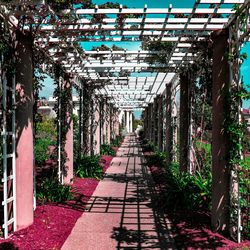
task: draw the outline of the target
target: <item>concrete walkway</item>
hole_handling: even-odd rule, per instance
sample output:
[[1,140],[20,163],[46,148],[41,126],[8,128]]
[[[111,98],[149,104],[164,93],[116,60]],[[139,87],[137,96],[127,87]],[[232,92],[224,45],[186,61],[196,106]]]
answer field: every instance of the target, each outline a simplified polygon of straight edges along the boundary
[[128,135],[119,149],[117,155],[113,160],[110,167],[107,171],[104,179],[100,181],[93,195],[87,204],[86,211],[78,220],[70,235],[62,247],[63,250],[101,250],[124,249],[174,249],[172,240],[169,231],[170,224],[164,215],[154,208],[150,198],[154,196],[154,185],[150,172],[144,162],[144,158],[140,146],[133,135]]

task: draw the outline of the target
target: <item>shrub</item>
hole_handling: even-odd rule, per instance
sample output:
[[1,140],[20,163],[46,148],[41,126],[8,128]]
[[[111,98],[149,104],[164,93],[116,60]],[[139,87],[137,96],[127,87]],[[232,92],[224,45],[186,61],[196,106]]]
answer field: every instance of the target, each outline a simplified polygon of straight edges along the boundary
[[66,185],[61,184],[57,179],[58,178],[50,177],[44,179],[39,187],[38,186],[37,193],[37,198],[43,202],[63,202],[72,198],[71,189],[71,187]]
[[123,140],[123,137],[121,136],[116,136],[116,138],[112,140],[110,146],[111,144],[111,148],[112,146],[115,147],[119,147],[121,144]]
[[103,176],[103,168],[100,164],[99,162],[100,158],[99,156],[84,156],[82,157],[77,159],[74,167],[75,175],[81,178],[87,178],[91,177],[92,178],[101,179]]
[[205,179],[200,172],[195,173],[197,174],[192,175],[188,173],[179,172],[179,168],[175,166],[168,167],[164,175],[166,182],[166,187],[163,193],[164,206],[172,210],[181,209],[202,209],[209,209],[211,201],[211,187],[212,179],[211,172]]
[[57,131],[55,123],[55,120],[52,118],[46,117],[48,116],[43,116],[42,119],[42,121],[37,123],[36,128],[36,136],[39,138],[49,138],[54,141],[57,139]]
[[145,137],[145,134],[144,129],[140,129],[142,130],[139,130],[138,135],[141,140]]
[[199,141],[197,141],[195,142],[195,146],[196,158],[198,163],[199,169],[196,170],[202,171],[201,172],[203,176],[208,176],[211,171],[212,159],[211,148],[211,144],[209,143],[203,143]]
[[115,153],[114,149],[112,149],[112,146],[107,144],[103,144],[102,146],[101,144],[100,150],[100,154],[103,155],[109,155],[114,156],[116,155],[116,151]]
[[146,139],[144,139],[142,143],[143,143],[143,147],[144,151],[149,152],[151,152],[155,150],[155,147],[153,143]]
[[40,165],[42,164],[49,159],[51,155],[50,154],[48,148],[50,145],[54,145],[55,143],[55,142],[49,139],[45,139],[39,138],[41,139],[36,139],[35,144],[34,151],[35,149],[35,160],[38,165]]
[[149,166],[156,165],[162,167],[163,167],[164,164],[166,159],[166,153],[164,152],[162,152],[158,150],[153,154],[148,156],[147,159],[147,163]]

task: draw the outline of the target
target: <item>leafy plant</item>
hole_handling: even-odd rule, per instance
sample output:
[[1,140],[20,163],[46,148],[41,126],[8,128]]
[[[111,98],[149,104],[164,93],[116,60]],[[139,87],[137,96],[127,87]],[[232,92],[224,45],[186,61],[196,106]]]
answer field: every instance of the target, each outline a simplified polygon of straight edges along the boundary
[[82,157],[77,159],[75,163],[74,169],[75,175],[81,178],[92,178],[101,179],[103,176],[103,168],[100,164],[99,162],[100,158],[99,156],[82,156]]
[[250,200],[249,196],[250,192],[250,175],[249,177],[250,169],[250,158],[249,156],[246,160],[241,163],[241,169],[239,172],[239,190],[241,195],[240,196],[240,202],[242,214],[242,218],[243,234],[245,237],[249,239],[250,237]]
[[34,151],[35,149],[35,160],[38,165],[40,165],[42,164],[50,158],[51,154],[50,155],[48,147],[55,144],[55,142],[49,139],[39,138],[40,139],[36,139],[35,144]]
[[47,117],[49,116],[43,116],[41,121],[39,121],[36,125],[36,136],[39,138],[51,138],[52,140],[56,140],[57,136],[57,132],[55,122],[56,121],[52,118]]
[[123,137],[121,136],[116,136],[116,138],[112,140],[110,145],[112,146],[110,147],[119,147],[120,146],[122,141],[123,141]]
[[144,139],[142,143],[143,143],[143,147],[144,151],[149,152],[151,152],[155,150],[155,148],[154,144],[147,139]]
[[100,154],[103,155],[109,155],[114,156],[116,155],[116,151],[115,153],[114,149],[112,149],[112,146],[107,144],[103,144],[102,146],[101,144],[100,150]]
[[53,177],[49,177],[44,179],[39,187],[38,186],[37,193],[37,198],[43,202],[63,202],[72,198],[71,189],[71,187],[66,185],[61,184],[58,180],[58,179]]
[[211,174],[205,178],[200,172],[196,172],[194,176],[188,173],[184,173],[179,171],[179,164],[174,164],[166,167],[164,174],[165,184],[165,188],[162,193],[162,202],[163,202],[162,206],[169,209],[173,210],[184,209],[194,210],[201,209],[209,209],[211,201],[211,188],[212,178]]
[[159,166],[163,166],[167,156],[165,152],[160,152],[162,151],[157,150],[154,154],[147,156],[147,164],[150,166],[155,165]]
[[165,64],[167,61],[174,47],[174,45],[172,42],[158,41],[152,41],[149,37],[148,39],[144,39],[144,40],[142,43],[142,48],[143,50],[156,51],[160,51],[161,53],[152,54],[151,56],[146,58],[146,61],[150,64],[156,63]]
[[72,0],[47,0],[47,3],[51,5],[52,8],[56,11],[58,11],[62,9],[66,9],[70,7],[71,7],[71,5],[75,2]]

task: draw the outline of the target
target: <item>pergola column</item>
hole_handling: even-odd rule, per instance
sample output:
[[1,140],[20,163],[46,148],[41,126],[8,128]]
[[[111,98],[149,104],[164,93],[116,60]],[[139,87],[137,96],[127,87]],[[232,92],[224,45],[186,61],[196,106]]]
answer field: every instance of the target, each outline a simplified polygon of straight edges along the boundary
[[120,132],[120,128],[119,117],[119,113],[118,109],[115,109],[115,135],[118,136],[119,136]]
[[152,113],[152,115],[153,123],[152,121],[153,127],[153,139],[152,137],[154,145],[156,146],[158,141],[157,135],[156,131],[157,131],[158,120],[157,107],[158,106],[157,103],[157,97],[154,98]]
[[226,161],[228,154],[228,144],[229,140],[224,132],[224,126],[225,116],[229,109],[226,105],[226,100],[229,90],[230,77],[229,65],[225,54],[228,52],[228,30],[221,30],[213,33],[212,37],[213,41],[213,80],[212,91],[213,95],[212,126],[212,227],[216,230],[220,230],[224,231],[229,229],[230,215],[230,198],[229,194],[230,190],[230,168],[226,165]]
[[82,155],[83,141],[83,120],[82,122],[83,116],[83,90],[81,85],[79,96],[79,122],[78,127],[79,127],[78,144],[79,144],[78,147],[78,156],[80,157]]
[[107,101],[106,103],[107,116],[106,131],[106,136],[107,144],[110,144],[111,138],[111,108],[109,103]]
[[144,118],[143,116],[144,120],[144,134],[145,138],[148,138],[148,105],[144,110]]
[[169,164],[171,164],[173,156],[173,136],[172,117],[172,83],[170,83],[166,85],[166,131],[165,129],[166,137],[166,144],[167,162]]
[[90,109],[89,118],[90,122],[89,137],[89,141],[90,155],[94,155],[95,151],[95,109],[94,96],[93,96],[90,101]]
[[149,105],[149,139],[152,143],[153,141],[153,130],[154,132],[153,123],[154,123],[153,118],[153,105],[151,102]]
[[129,113],[129,129],[130,131],[128,132],[132,133],[133,131],[133,115],[131,110]]
[[126,110],[125,113],[126,127],[127,132],[128,134],[130,129],[129,122],[129,111]]
[[69,95],[67,95],[68,100],[67,101],[67,105],[66,110],[67,108],[66,115],[66,130],[67,128],[66,134],[66,138],[64,146],[64,151],[66,156],[66,160],[64,168],[64,182],[65,184],[69,184],[73,182],[73,131],[73,120],[72,116],[73,112],[72,88],[72,78],[70,74],[65,74],[62,89],[62,91],[69,92]]
[[104,112],[104,105],[103,100],[102,98],[99,104],[100,121],[100,145],[103,145],[104,143],[104,119],[105,121]]
[[158,116],[158,131],[157,129],[158,135],[158,146],[159,150],[161,150],[162,152],[163,146],[163,114],[162,110],[163,111],[162,107],[163,103],[163,97],[161,96],[159,96],[158,101],[158,112],[157,110]]
[[95,132],[94,130],[95,136],[94,140],[95,148],[95,154],[100,154],[100,149],[101,137],[100,139],[101,135],[100,117],[99,106],[100,108],[99,102],[100,101],[96,100],[94,109],[95,128]]
[[86,155],[89,155],[90,151],[90,131],[89,127],[91,123],[91,104],[92,92],[87,84],[83,84],[83,94],[82,92],[83,97],[82,102],[83,100],[82,108],[83,112],[82,119],[82,153]]
[[191,72],[186,72],[181,74],[180,75],[180,170],[184,172],[192,172],[193,157],[192,144],[192,134],[191,111],[191,107],[192,109],[191,100]]
[[104,98],[103,103],[103,122],[102,126],[103,124],[102,129],[102,138],[103,144],[106,144],[107,142],[107,137],[106,139],[107,134],[106,127],[107,127],[106,123],[107,125],[106,114],[107,108],[106,104],[106,100]]
[[16,72],[16,89],[17,97],[16,120],[16,197],[16,216],[17,230],[27,227],[33,223],[33,166],[34,162],[33,149],[33,102],[34,104],[33,95],[33,74],[32,51],[32,38],[31,34],[23,35],[18,29],[15,34],[15,38]]

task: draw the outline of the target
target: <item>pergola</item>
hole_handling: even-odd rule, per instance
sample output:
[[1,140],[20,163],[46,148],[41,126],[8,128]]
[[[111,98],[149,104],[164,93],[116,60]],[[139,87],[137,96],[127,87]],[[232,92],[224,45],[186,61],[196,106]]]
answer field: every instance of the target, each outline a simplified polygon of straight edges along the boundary
[[[119,135],[119,126],[118,113],[125,112],[126,131],[131,132],[132,115],[131,111],[138,109],[144,110],[145,136],[170,154],[173,150],[171,140],[176,141],[176,135],[171,128],[176,111],[176,91],[180,92],[180,163],[182,170],[192,172],[192,125],[188,107],[190,101],[189,88],[191,83],[188,75],[179,74],[181,68],[194,62],[199,55],[193,45],[211,38],[213,42],[213,150],[213,190],[212,225],[217,230],[230,229],[232,235],[240,242],[240,208],[236,207],[236,222],[228,219],[228,203],[238,206],[237,181],[233,178],[229,181],[226,161],[221,159],[227,154],[225,147],[227,139],[221,132],[223,121],[221,114],[228,109],[223,104],[226,98],[222,93],[225,89],[225,83],[230,83],[229,87],[235,85],[240,86],[239,71],[239,54],[240,46],[249,39],[250,28],[249,13],[250,0],[197,0],[192,8],[175,8],[172,4],[167,8],[148,8],[145,4],[144,8],[125,8],[121,5],[113,9],[101,9],[97,5],[92,9],[82,9],[76,4],[74,8],[56,11],[43,1],[28,1],[22,0],[0,5],[0,15],[4,29],[9,30],[15,53],[16,73],[12,78],[12,87],[7,79],[4,69],[0,70],[3,93],[3,130],[4,202],[4,221],[5,237],[7,237],[9,225],[14,224],[14,230],[29,226],[33,221],[33,156],[32,105],[33,101],[32,86],[33,69],[32,56],[33,51],[43,54],[44,58],[39,64],[43,71],[58,79],[59,92],[70,91],[73,83],[80,91],[80,109],[85,109],[86,86],[93,89],[91,96],[94,115],[90,120],[97,125],[90,132],[93,136],[89,143],[96,141],[94,152],[99,153],[100,144],[110,141],[112,130]],[[84,50],[84,42],[98,41],[119,43],[121,41],[140,42],[146,39],[152,41],[173,42],[172,51],[167,55],[165,63],[148,63],[152,56],[163,53],[162,51],[131,50]],[[61,164],[61,138],[58,143],[59,178],[66,183],[70,183],[73,175],[72,122],[66,134],[65,150],[68,155],[68,172],[65,178]],[[64,111],[68,120],[72,111],[72,101],[68,100],[66,110],[61,110],[64,103],[58,97],[59,121]],[[228,46],[231,53],[238,52],[229,65],[225,57]],[[108,112],[115,112],[115,119],[100,119]],[[12,110],[12,124],[7,124],[7,109]],[[7,153],[8,136],[12,137],[12,151]],[[8,182],[13,179],[12,196],[8,196],[9,191]],[[8,210],[8,203],[13,204],[11,216]],[[24,169],[31,174],[25,176],[21,173]],[[15,97],[15,88],[19,95],[17,103]],[[56,72],[55,65],[59,65],[60,70]],[[23,156],[23,149],[30,157]],[[232,4],[238,4],[238,8],[232,8]],[[84,123],[80,114],[80,126]],[[12,96],[12,102],[8,101],[8,96]],[[60,122],[59,133],[63,126]],[[99,104],[99,97],[104,101]],[[26,146],[29,138],[31,143]],[[233,171],[229,176],[234,177]],[[230,188],[234,191],[232,196]],[[21,193],[25,190],[25,196]]]

